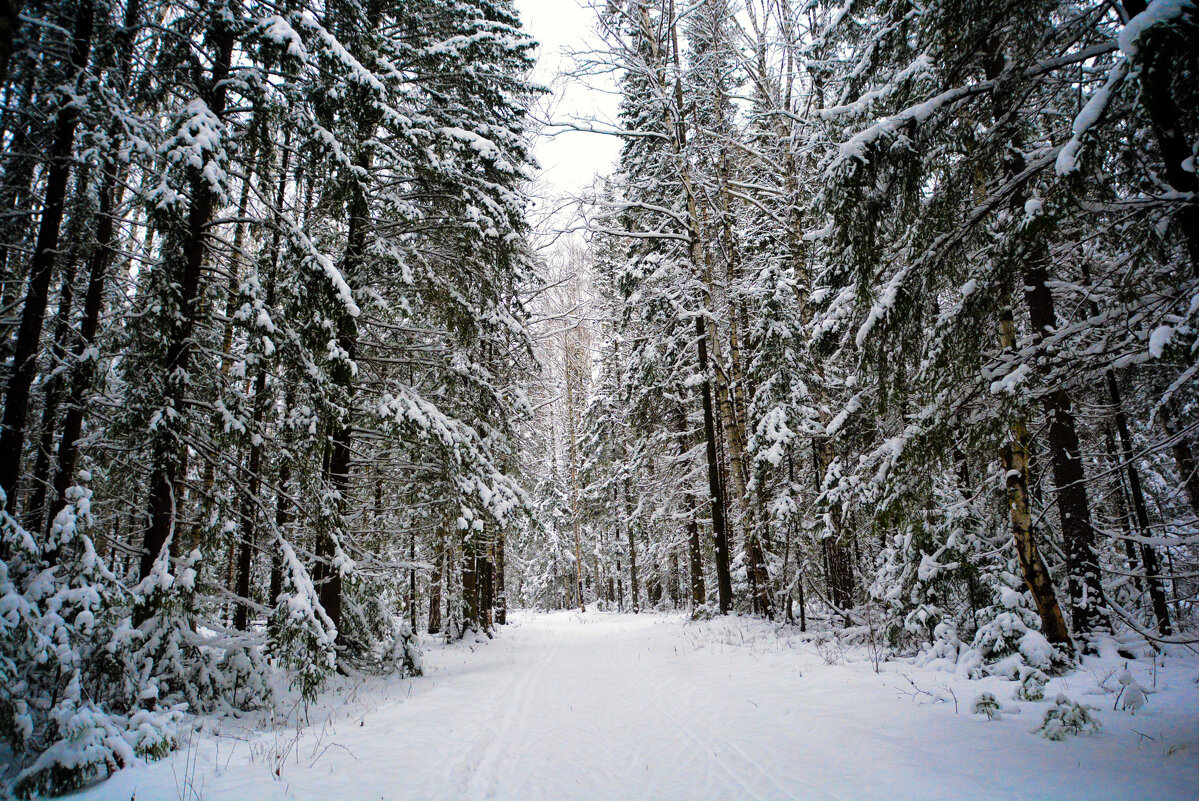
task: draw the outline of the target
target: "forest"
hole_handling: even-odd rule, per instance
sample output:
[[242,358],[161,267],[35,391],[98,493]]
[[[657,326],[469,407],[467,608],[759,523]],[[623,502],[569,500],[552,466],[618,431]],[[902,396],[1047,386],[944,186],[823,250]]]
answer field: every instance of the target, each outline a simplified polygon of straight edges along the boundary
[[[678,615],[701,626],[733,618],[870,652],[875,663],[936,664],[974,679],[1002,677],[1034,691],[1110,650],[1151,665],[1199,645],[1199,15],[1193,0],[592,0],[592,34],[563,79],[608,87],[619,99],[618,115],[554,119],[551,87],[532,78],[538,46],[510,0],[3,0],[0,28],[0,794],[57,796],[175,752],[192,722],[316,706],[347,679],[419,677],[431,643],[499,649],[512,615],[537,610]],[[620,141],[615,167],[564,199],[540,190],[535,141],[587,131]]]

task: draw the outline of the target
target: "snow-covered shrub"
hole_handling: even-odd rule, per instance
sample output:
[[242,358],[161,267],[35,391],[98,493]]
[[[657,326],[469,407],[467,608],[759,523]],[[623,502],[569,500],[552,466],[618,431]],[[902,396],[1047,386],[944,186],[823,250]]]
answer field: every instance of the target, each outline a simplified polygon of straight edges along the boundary
[[384,600],[384,588],[372,587],[370,583],[356,578],[353,583],[347,585],[344,599],[342,633],[345,650],[341,656],[362,668],[383,672],[398,672],[403,676],[420,675],[421,669],[418,642],[408,621],[392,614]]
[[7,557],[0,561],[0,735],[20,761],[11,792],[18,797],[62,794],[102,778],[136,758],[159,758],[175,746],[175,729],[184,705],[160,703],[153,679],[149,682],[152,692],[106,656],[122,648],[132,630],[121,614],[126,597],[122,587],[99,559],[85,529],[91,522],[89,489],[82,484],[67,489],[65,506],[55,517],[44,543],[39,545],[4,509],[4,497],[0,493],[0,534]]
[[1014,694],[1014,699],[1026,701],[1039,701],[1045,698],[1045,687],[1049,679],[1042,671],[1034,668],[1027,668],[1021,671],[1020,683]]
[[1134,714],[1146,705],[1148,698],[1148,691],[1136,681],[1126,666],[1118,675],[1118,681],[1122,686],[1116,700],[1119,708]]
[[1001,705],[993,693],[988,692],[984,692],[977,695],[972,704],[972,713],[978,715],[984,715],[990,720],[995,720],[1001,718]]
[[1090,714],[1095,708],[1074,702],[1064,695],[1058,695],[1052,708],[1046,712],[1044,719],[1035,732],[1048,739],[1059,742],[1068,736],[1081,734],[1085,731],[1096,732],[1100,729],[1100,722]]
[[1058,672],[1070,663],[1065,654],[1051,644],[1040,631],[1040,621],[1027,592],[1015,589],[1021,581],[1011,574],[1005,574],[997,592],[997,603],[979,612],[985,622],[980,625],[971,645],[978,655],[978,664],[974,672],[979,675],[1000,675],[1018,681],[1030,667],[1047,674]]
[[310,575],[289,544],[280,537],[277,542],[281,554],[283,567],[283,589],[275,609],[268,621],[268,653],[287,670],[294,689],[298,689],[305,700],[311,700],[336,667],[335,643],[337,630],[321,605]]
[[900,527],[881,554],[878,574],[869,593],[888,610],[886,633],[887,643],[896,650],[913,650],[930,647],[944,654],[949,644],[956,655],[956,626],[944,608],[943,601],[950,592],[961,564],[957,556],[957,539],[961,531],[944,520],[902,517],[898,520]]

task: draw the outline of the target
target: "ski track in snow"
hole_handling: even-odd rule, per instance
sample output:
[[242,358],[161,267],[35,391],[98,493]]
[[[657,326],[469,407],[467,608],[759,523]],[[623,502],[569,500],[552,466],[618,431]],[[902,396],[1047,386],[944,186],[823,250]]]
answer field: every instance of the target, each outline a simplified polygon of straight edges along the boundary
[[[82,799],[250,799],[487,799],[519,801],[582,799],[1068,799],[1199,798],[1199,661],[1170,656],[1146,710],[1134,718],[1111,710],[1113,697],[1097,686],[1110,666],[1098,660],[1047,687],[1048,699],[1061,692],[1098,707],[1103,731],[1053,744],[1031,733],[1050,704],[1010,701],[1014,684],[997,678],[974,682],[902,662],[884,664],[879,675],[860,654],[830,665],[810,642],[793,637],[776,638],[769,624],[736,618],[693,624],[677,616],[588,613],[515,614],[493,642],[428,645],[425,676],[413,679],[369,679],[323,698],[306,728],[267,730],[230,719],[220,721],[220,735],[205,731],[168,760],[128,769],[76,796]],[[1002,719],[990,722],[968,713],[973,696],[986,688],[1005,706]],[[933,703],[910,687],[905,675],[922,688],[956,691],[959,704]]]

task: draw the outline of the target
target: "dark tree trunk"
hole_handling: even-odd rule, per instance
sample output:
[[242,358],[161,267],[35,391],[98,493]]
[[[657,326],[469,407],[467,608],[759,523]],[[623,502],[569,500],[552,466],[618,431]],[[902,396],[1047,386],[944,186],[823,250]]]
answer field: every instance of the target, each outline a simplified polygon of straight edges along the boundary
[[13,50],[13,43],[19,24],[19,20],[24,4],[24,0],[0,0],[0,86],[6,82],[8,68]]
[[[461,567],[463,610],[463,632],[467,628],[477,629],[480,612],[480,599],[479,562],[474,544],[469,538],[469,533],[463,543],[463,554]],[[569,580],[566,586],[571,586]]]
[[729,546],[724,512],[723,493],[720,477],[720,466],[717,451],[717,436],[710,382],[708,374],[707,334],[703,318],[697,315],[695,322],[700,373],[705,377],[701,387],[708,473],[708,484],[714,535],[719,608],[721,613],[728,613],[732,607],[732,595]]
[[[853,562],[842,538],[840,509],[832,505],[828,505],[828,512],[832,521],[832,531],[821,540],[829,597],[838,610],[848,610],[854,606],[854,585]],[[822,489],[825,477],[834,459],[833,443],[824,439],[816,444],[816,479],[818,491]]]
[[415,556],[415,529],[409,532],[409,561],[411,566],[409,569],[409,581],[408,604],[409,622],[411,631],[415,633],[417,629],[417,596],[416,579]]
[[[217,201],[216,195],[206,178],[197,171],[191,179],[191,208],[176,252],[168,243],[161,268],[170,271],[178,292],[179,319],[170,332],[164,373],[168,376],[166,407],[181,411],[186,388],[179,377],[186,376],[190,365],[198,302],[201,295],[202,268],[206,247],[207,229]],[[175,489],[182,475],[180,454],[181,446],[167,424],[155,438],[152,456],[152,466],[148,507],[149,523],[144,534],[140,573],[144,577],[149,573],[176,524],[176,506]],[[219,15],[214,17],[212,34],[215,50],[211,77],[206,88],[208,109],[219,119],[224,116],[234,40],[234,34]],[[183,259],[178,263],[176,254]]]
[[507,603],[505,569],[506,564],[505,545],[505,536],[500,532],[496,544],[495,577],[495,622],[500,625],[507,624]]
[[[48,166],[45,196],[34,252],[30,262],[27,288],[13,354],[13,367],[6,389],[3,422],[0,432],[0,453],[6,455],[0,461],[0,487],[7,496],[9,513],[15,511],[15,497],[20,474],[30,391],[36,371],[38,354],[52,274],[55,264],[71,169],[75,134],[78,122],[78,106],[70,103],[58,112]],[[77,14],[69,58],[73,83],[85,70],[89,59],[94,19],[94,8],[91,0],[83,0]],[[4,51],[5,21],[0,13],[0,51],[6,69],[8,53]],[[7,47],[11,47],[12,27],[8,29]]]
[[[316,552],[318,561],[314,568],[314,580],[319,581],[319,598],[322,606],[336,628],[341,626],[342,582],[341,570],[334,563],[336,550],[339,543],[334,539],[339,531],[329,530],[319,533]],[[335,495],[336,510],[334,520],[335,529],[340,529],[348,483],[352,436],[350,426],[342,425],[331,438],[327,480]]]
[[688,522],[688,550],[690,574],[691,600],[694,608],[698,609],[706,604],[706,589],[703,571],[702,556],[699,527],[696,517],[696,511],[693,507],[691,518]]
[[[1073,643],[1060,608],[1048,569],[1041,555],[1033,534],[1028,484],[1029,468],[1028,436],[1026,426],[1022,418],[1018,418],[1010,424],[1010,438],[1003,452],[1009,515],[1013,531],[1013,537],[1022,574],[1036,605],[1042,624],[1043,633],[1050,642],[1072,649]],[[1001,318],[1001,343],[1005,349],[1013,349],[1015,344],[1015,328],[1010,309]]]
[[[1116,412],[1115,416],[1136,524],[1141,536],[1148,537],[1151,530],[1143,489],[1135,463],[1131,436],[1126,415],[1123,409],[1119,385],[1113,372],[1109,370],[1105,377],[1110,399]],[[1150,543],[1141,541],[1140,545],[1141,557],[1159,632],[1164,635],[1172,633],[1166,597],[1160,580],[1160,569],[1156,551]]]
[[[320,582],[320,602],[335,626],[340,626],[342,598],[342,578],[340,569],[330,561],[339,545],[333,541],[342,534],[348,493],[353,434],[350,403],[347,399],[345,418],[330,422],[334,428],[327,478],[335,496],[333,518],[318,534],[317,551],[318,560],[313,574]],[[347,207],[348,223],[346,245],[341,266],[343,277],[352,282],[361,271],[366,252],[369,217],[368,205],[362,186],[354,179],[349,187],[350,197]],[[333,305],[337,331],[337,343],[343,354],[344,363],[334,365],[331,371],[332,382],[349,398],[353,396],[355,387],[351,366],[357,357],[357,328],[355,318],[343,307],[333,288],[329,286],[328,291]],[[355,163],[362,170],[370,169],[369,157],[363,155]]]
[[433,570],[429,590],[429,606],[428,633],[433,634],[440,633],[442,626],[441,601],[444,565],[446,558],[446,539],[447,535],[444,530],[439,527],[436,539]]
[[[687,525],[688,537],[688,559],[690,579],[690,596],[693,609],[697,609],[706,603],[706,587],[703,573],[702,552],[698,520],[699,510],[698,498],[689,492],[687,496],[691,506],[691,515]],[[676,410],[679,441],[679,456],[685,455],[690,449],[686,417],[683,409],[680,405]]]
[[[291,523],[291,505],[287,494],[289,490],[288,486],[291,476],[291,464],[290,459],[285,453],[279,466],[278,481],[278,494],[276,502],[275,524],[279,537],[283,537],[286,527]],[[274,606],[282,592],[282,557],[277,547],[272,555],[272,566],[270,580],[270,595],[267,605]],[[291,406],[289,401],[286,406]]]
[[[1098,560],[1095,550],[1095,534],[1090,512],[1079,440],[1069,394],[1060,386],[1048,394],[1044,400],[1045,411],[1049,421],[1048,440],[1061,527],[1065,546],[1068,573],[1067,581],[1074,631],[1087,634],[1102,620],[1102,592]],[[1035,339],[1039,341],[1058,326],[1044,261],[1034,259],[1024,273],[1025,295]]]
[[114,200],[116,177],[111,171],[106,171],[101,185],[95,245],[89,260],[89,276],[78,340],[72,355],[72,370],[70,386],[58,449],[57,468],[53,483],[53,495],[48,517],[52,520],[65,503],[65,492],[74,480],[79,451],[77,443],[82,433],[85,398],[91,388],[95,372],[96,359],[89,356],[88,352],[95,342],[102,310],[108,269],[111,262],[115,243]]
[[[238,548],[237,575],[235,593],[241,601],[237,605],[234,618],[234,627],[243,631],[248,629],[250,606],[250,589],[253,554],[257,547],[257,529],[256,524],[261,481],[260,476],[263,438],[252,439],[248,468],[249,472],[248,487],[242,497],[240,520],[241,524],[241,535]],[[261,430],[264,413],[266,388],[266,368],[261,368],[255,380],[251,432],[256,433]]]
[[640,610],[639,599],[639,586],[634,529],[628,479],[626,478],[624,484],[624,498],[626,517],[627,538],[629,550],[630,580],[630,606],[634,614]]
[[[70,317],[73,301],[76,261],[73,257],[67,259],[60,286],[59,303],[50,350],[51,362],[50,366],[51,374],[45,383],[41,432],[33,473],[33,489],[26,516],[28,531],[45,530],[48,535],[53,518],[46,520],[46,500],[51,481],[51,461],[57,425],[57,418],[62,395],[64,378],[59,368],[66,354],[65,345],[70,325]],[[56,563],[56,554],[51,554],[50,563]],[[76,242],[82,234],[76,230]],[[86,178],[80,178],[81,183],[86,184]]]

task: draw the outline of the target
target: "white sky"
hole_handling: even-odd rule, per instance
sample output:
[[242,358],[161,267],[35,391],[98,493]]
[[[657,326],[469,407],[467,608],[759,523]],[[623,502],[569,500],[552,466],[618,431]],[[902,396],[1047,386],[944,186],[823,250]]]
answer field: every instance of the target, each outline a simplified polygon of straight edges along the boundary
[[[600,120],[615,121],[619,99],[612,93],[591,89],[578,80],[554,80],[559,72],[571,66],[565,50],[585,48],[598,40],[594,30],[594,11],[579,4],[584,0],[514,0],[525,30],[541,43],[534,79],[554,88],[553,101],[542,104],[551,110],[554,121],[598,116]],[[534,154],[542,168],[541,180],[547,193],[570,194],[589,184],[595,174],[608,172],[615,162],[621,143],[616,136],[574,131],[565,131],[537,138]]]

